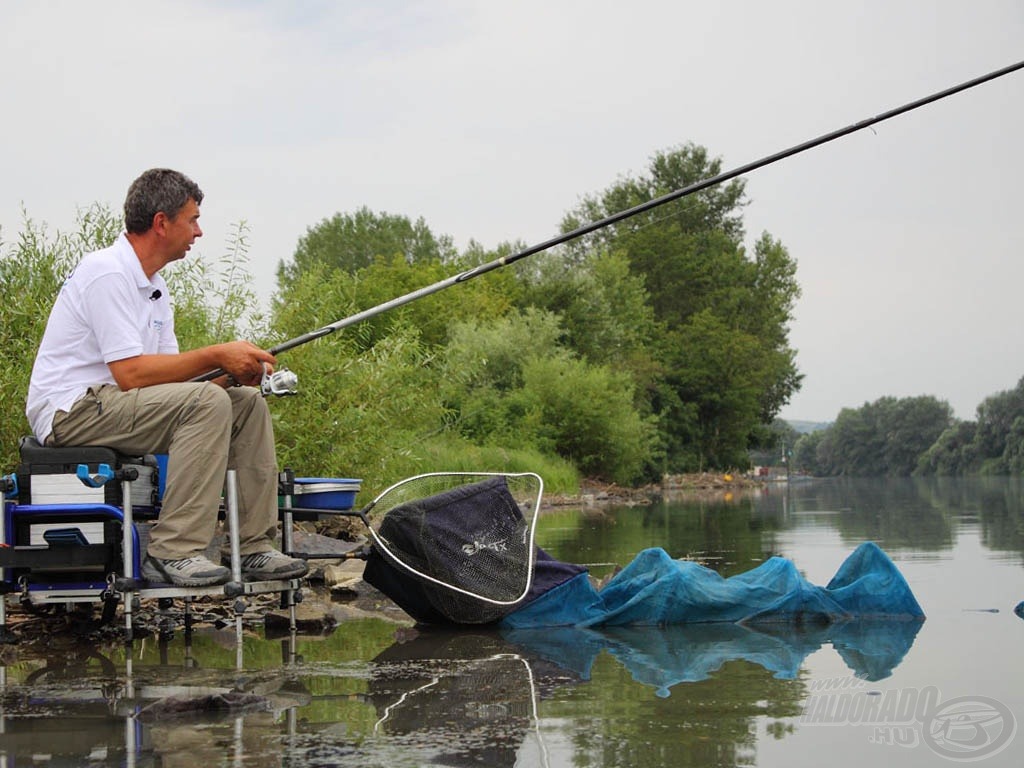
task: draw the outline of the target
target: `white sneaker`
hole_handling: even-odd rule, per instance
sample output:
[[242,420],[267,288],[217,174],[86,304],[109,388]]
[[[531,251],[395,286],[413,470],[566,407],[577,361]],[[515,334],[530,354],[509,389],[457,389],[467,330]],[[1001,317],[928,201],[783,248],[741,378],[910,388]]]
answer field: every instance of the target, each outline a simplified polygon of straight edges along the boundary
[[147,554],[142,565],[141,574],[146,581],[160,583],[168,583],[178,586],[191,587],[206,586],[225,583],[229,580],[231,574],[230,569],[217,565],[201,554],[179,559],[159,559]]
[[290,557],[279,551],[274,549],[242,556],[241,561],[241,567],[243,580],[250,581],[276,580],[297,578],[305,575],[308,571],[308,563],[303,559]]

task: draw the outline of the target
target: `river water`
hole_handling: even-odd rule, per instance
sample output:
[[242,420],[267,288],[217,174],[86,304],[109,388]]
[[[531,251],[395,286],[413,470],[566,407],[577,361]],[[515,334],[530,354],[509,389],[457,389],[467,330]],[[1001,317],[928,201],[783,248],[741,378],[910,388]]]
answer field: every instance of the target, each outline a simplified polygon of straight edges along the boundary
[[[973,762],[985,767],[1024,765],[1024,623],[1013,610],[1024,598],[1024,485],[1019,480],[827,480],[773,485],[716,499],[668,498],[648,506],[548,512],[539,522],[538,543],[559,559],[586,564],[600,577],[651,545],[733,576],[777,554],[791,559],[811,582],[825,585],[857,543],[874,540],[896,561],[927,615],[926,621],[850,627],[787,627],[764,633],[727,625],[585,631],[417,633],[377,618],[345,622],[327,637],[254,637],[236,627],[198,631],[189,639],[137,641],[131,650],[84,648],[58,658],[21,657],[1,670],[0,765],[177,766],[657,766],[929,766]],[[181,715],[168,708],[170,696],[231,698],[231,712]]]

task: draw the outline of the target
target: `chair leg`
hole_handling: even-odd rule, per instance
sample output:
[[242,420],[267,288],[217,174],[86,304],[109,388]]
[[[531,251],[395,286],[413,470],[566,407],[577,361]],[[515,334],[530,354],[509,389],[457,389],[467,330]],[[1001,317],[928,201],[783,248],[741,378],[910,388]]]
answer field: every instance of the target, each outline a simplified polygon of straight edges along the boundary
[[235,470],[227,471],[225,499],[227,525],[230,544],[231,574],[231,580],[238,585],[242,584],[240,544],[238,534],[239,529],[238,512],[238,493],[237,476]]
[[[137,575],[134,571],[135,554],[134,547],[134,524],[131,493],[132,480],[126,477],[122,481],[123,516],[122,523],[122,577],[126,585],[134,585]],[[133,640],[133,631],[132,614],[134,599],[136,594],[134,586],[129,586],[130,591],[124,594],[125,641],[130,644]]]
[[[9,637],[7,626],[7,615],[6,611],[7,597],[6,590],[0,589],[0,643],[7,641]],[[0,512],[2,512],[2,516],[0,516],[0,546],[7,546],[6,533],[6,503],[0,498]],[[0,568],[0,588],[4,587],[5,575],[5,568]]]

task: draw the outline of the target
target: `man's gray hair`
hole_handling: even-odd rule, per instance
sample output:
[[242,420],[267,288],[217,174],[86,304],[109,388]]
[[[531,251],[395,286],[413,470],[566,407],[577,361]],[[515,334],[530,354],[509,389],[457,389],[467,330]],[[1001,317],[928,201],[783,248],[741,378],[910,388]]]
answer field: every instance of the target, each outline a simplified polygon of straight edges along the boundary
[[161,212],[173,219],[191,198],[198,205],[202,203],[203,194],[198,185],[182,173],[169,169],[156,168],[146,171],[131,184],[124,203],[125,223],[127,233],[140,234],[150,230],[156,213]]

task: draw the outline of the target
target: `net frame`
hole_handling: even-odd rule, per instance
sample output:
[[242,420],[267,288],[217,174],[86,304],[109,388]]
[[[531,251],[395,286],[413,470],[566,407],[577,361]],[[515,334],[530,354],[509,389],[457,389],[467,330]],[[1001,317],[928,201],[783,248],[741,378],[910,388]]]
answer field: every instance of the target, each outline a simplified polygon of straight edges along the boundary
[[[551,765],[550,754],[542,729],[540,706],[540,682],[529,658],[519,653],[504,651],[481,657],[461,657],[445,658],[444,670],[431,674],[430,681],[411,690],[403,692],[397,700],[384,707],[380,716],[374,723],[372,730],[373,736],[383,736],[387,731],[387,726],[393,715],[411,702],[411,706],[418,707],[418,696],[426,691],[430,695],[439,695],[435,690],[446,680],[471,675],[475,672],[492,664],[510,663],[504,669],[514,669],[520,665],[525,670],[524,691],[528,699],[525,710],[506,712],[503,717],[480,718],[482,724],[495,723],[499,726],[510,719],[521,718],[529,722],[523,741],[517,749],[517,753],[523,750],[527,743],[526,737],[532,735],[535,740],[540,765],[547,768]],[[516,765],[521,764],[517,758]],[[516,690],[510,687],[505,690]]]
[[[362,510],[361,515],[368,523],[367,527],[374,544],[390,563],[419,579],[448,591],[497,607],[510,608],[522,602],[531,591],[536,557],[535,537],[537,520],[543,495],[543,480],[538,474],[530,472],[515,473],[501,472],[432,472],[418,475],[398,481],[377,495],[371,503]],[[384,518],[393,509],[422,496],[407,497],[400,491],[410,485],[437,482],[439,486],[443,485],[442,479],[459,480],[457,485],[444,486],[442,490],[450,490],[499,476],[511,482],[508,489],[517,503],[525,524],[524,549],[526,553],[523,588],[514,599],[498,599],[442,580],[406,562],[396,553],[390,544],[369,521],[370,512],[384,510]],[[527,493],[532,497],[528,502],[521,497]]]

